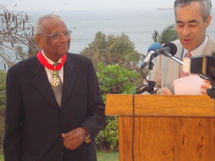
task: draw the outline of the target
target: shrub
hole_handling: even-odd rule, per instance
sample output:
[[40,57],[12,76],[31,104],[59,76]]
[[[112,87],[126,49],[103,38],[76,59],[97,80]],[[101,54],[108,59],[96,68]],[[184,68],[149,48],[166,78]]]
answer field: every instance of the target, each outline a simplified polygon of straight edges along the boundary
[[93,62],[94,66],[97,72],[97,70],[98,64],[101,63],[105,65],[105,66],[118,64],[130,70],[135,70],[139,69],[138,65],[139,61],[143,59],[145,57],[144,55],[137,52],[134,43],[130,40],[128,36],[122,33],[121,35],[112,35],[114,34],[109,35],[105,35],[105,34],[101,32],[97,32],[93,41],[86,47],[84,49],[80,54],[91,58]]
[[104,66],[104,65],[100,63],[98,66],[98,70],[97,75],[101,90],[104,102],[106,99],[106,94],[131,94],[133,91],[134,87],[134,83],[139,75],[138,73],[125,69],[127,68],[121,67],[118,64],[114,65],[110,65]]
[[6,83],[6,72],[0,70],[0,146],[2,147],[3,140],[4,126],[4,119],[5,103],[5,99]]
[[108,152],[112,152],[113,151],[118,150],[118,118],[115,116],[111,116],[107,117],[107,124],[104,130],[102,130],[99,134],[96,139],[97,141],[97,145],[98,149]]
[[[134,88],[134,83],[132,83],[138,79],[139,74],[129,70],[123,67],[120,67],[118,64],[114,65],[110,65],[104,66],[103,64],[99,64],[98,66],[98,70],[97,75],[101,90],[103,99],[105,102],[106,98],[106,94],[130,94],[132,93]],[[114,116],[108,116],[107,119],[107,123],[106,128],[99,133],[96,139],[97,141],[97,145],[98,149],[108,152],[119,149],[118,148],[118,117]]]

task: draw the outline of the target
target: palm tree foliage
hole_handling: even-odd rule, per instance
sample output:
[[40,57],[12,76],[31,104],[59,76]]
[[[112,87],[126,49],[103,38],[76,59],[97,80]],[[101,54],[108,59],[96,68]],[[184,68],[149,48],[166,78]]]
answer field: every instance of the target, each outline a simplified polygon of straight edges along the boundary
[[157,30],[154,30],[153,35],[152,33],[152,37],[154,41],[155,42],[159,42],[161,44],[173,41],[179,38],[178,37],[175,27],[175,24],[172,25],[167,26],[160,34],[159,34]]

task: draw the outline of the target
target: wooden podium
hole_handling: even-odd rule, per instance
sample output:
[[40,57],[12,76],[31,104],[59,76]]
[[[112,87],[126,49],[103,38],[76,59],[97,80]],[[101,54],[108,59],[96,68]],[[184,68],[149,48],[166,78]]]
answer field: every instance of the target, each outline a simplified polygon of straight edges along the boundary
[[215,107],[214,100],[207,96],[170,96],[148,95],[113,95],[109,94],[106,98],[106,115],[117,115],[119,119],[119,151],[120,161],[215,161]]

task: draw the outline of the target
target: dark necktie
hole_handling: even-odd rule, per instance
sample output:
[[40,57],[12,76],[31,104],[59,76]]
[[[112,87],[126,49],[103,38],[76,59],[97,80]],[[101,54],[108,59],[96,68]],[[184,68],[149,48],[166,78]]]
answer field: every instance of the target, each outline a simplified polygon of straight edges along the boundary
[[[59,75],[59,70],[54,70],[53,73],[53,77],[56,77],[59,81],[60,82],[56,85],[51,85],[54,93],[55,95],[55,97],[59,106],[61,106],[62,92],[62,83],[61,79]],[[55,67],[58,63],[54,63]]]

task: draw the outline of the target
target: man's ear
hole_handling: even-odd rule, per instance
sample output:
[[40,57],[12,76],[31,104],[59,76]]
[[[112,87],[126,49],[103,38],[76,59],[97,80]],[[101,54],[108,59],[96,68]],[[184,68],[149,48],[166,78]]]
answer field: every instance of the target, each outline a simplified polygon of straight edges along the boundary
[[41,48],[41,36],[37,34],[37,35],[34,36],[34,38],[40,48]]
[[212,18],[212,16],[208,16],[208,18],[206,20],[206,28],[210,25]]

